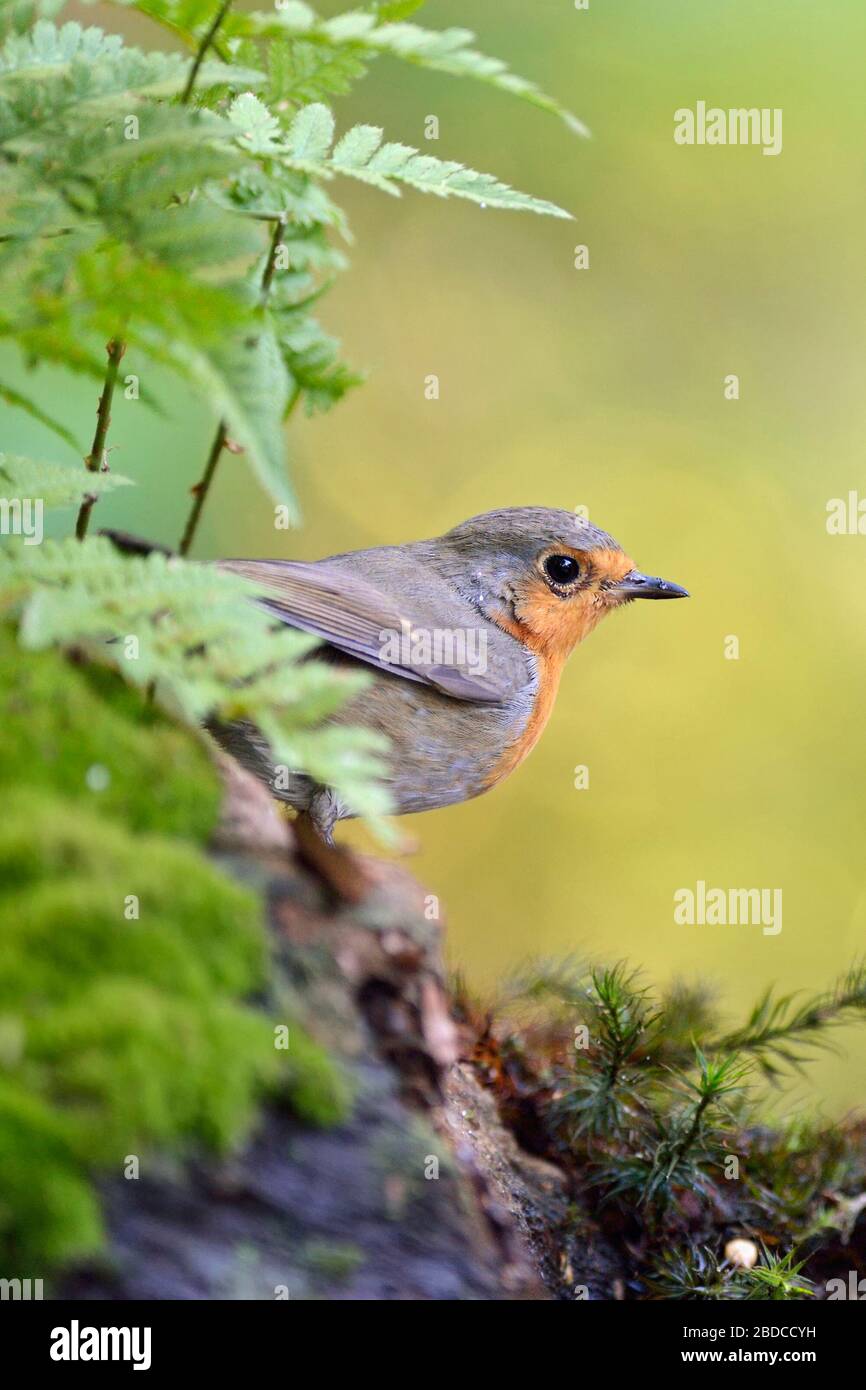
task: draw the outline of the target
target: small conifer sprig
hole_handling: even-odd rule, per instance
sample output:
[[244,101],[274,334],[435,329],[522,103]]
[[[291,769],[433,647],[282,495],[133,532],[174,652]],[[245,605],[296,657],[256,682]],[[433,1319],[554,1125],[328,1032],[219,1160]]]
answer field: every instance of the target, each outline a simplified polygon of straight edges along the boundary
[[694,1072],[672,1072],[668,1085],[660,1085],[624,1151],[607,1153],[596,1164],[592,1181],[603,1189],[605,1200],[619,1198],[648,1208],[660,1217],[688,1191],[709,1199],[722,1171],[725,1151],[724,1141],[738,1117],[731,1109],[732,1098],[742,1096],[750,1065],[731,1055],[708,1059],[696,1044]]
[[[622,964],[603,968],[572,959],[524,967],[491,1011],[470,1010],[482,1020],[478,1051],[480,1075],[495,1088],[501,1075],[510,1078],[502,1098],[506,1115],[517,1087],[523,1120],[533,1114],[532,1146],[565,1167],[588,1212],[614,1209],[613,1222],[640,1223],[644,1250],[635,1269],[636,1284],[656,1298],[793,1299],[811,1297],[811,1284],[802,1271],[817,1251],[848,1239],[861,1210],[862,1162],[841,1125],[823,1124],[802,1113],[772,1127],[759,1121],[768,1079],[777,1084],[807,1061],[809,1049],[828,1046],[835,1025],[863,1017],[864,965],[856,962],[832,987],[805,998],[763,996],[741,1027],[723,1032],[711,990],[681,983],[656,996],[638,973]],[[734,1268],[721,1253],[730,1237],[744,1230],[762,1245],[761,1258],[753,1269]]]
[[784,1067],[800,1068],[811,1050],[833,1048],[832,1028],[866,1016],[866,960],[854,963],[830,989],[805,999],[792,994],[775,997],[770,989],[760,998],[742,1026],[719,1039],[717,1047],[752,1055],[768,1079],[777,1079]]
[[657,1298],[672,1300],[749,1301],[784,1301],[808,1299],[814,1296],[813,1283],[801,1273],[806,1260],[797,1258],[794,1249],[780,1255],[764,1247],[761,1252],[761,1261],[751,1268],[735,1267],[705,1246],[684,1246],[665,1251],[656,1258],[653,1273],[645,1280],[651,1295]]
[[590,1048],[582,1048],[582,1036],[576,1038],[573,1078],[563,1089],[556,1108],[569,1127],[572,1141],[588,1136],[621,1135],[636,1123],[643,1103],[631,1064],[648,1037],[658,1014],[649,998],[649,991],[639,983],[636,973],[621,963],[611,969],[592,969],[584,989],[570,990],[571,1000],[578,1005],[590,1043]]

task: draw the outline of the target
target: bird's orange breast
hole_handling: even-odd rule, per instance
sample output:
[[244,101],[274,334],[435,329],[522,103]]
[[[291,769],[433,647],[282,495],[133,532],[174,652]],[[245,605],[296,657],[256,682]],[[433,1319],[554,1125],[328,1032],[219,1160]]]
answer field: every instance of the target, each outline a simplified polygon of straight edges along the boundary
[[[491,787],[510,774],[531,751],[542,734],[554,705],[563,668],[570,653],[595,627],[608,609],[596,588],[586,590],[572,599],[564,600],[550,589],[540,578],[533,578],[513,593],[513,616],[495,615],[493,620],[532,653],[536,663],[537,687],[530,714],[518,738],[506,748],[490,773],[486,786]],[[590,559],[596,576],[616,582],[633,568],[633,561],[621,551],[596,551],[588,558],[584,552],[574,551],[575,556],[585,562]]]
[[541,653],[536,653],[537,688],[529,716],[518,738],[508,745],[489,773],[484,786],[489,789],[511,773],[532,750],[543,732],[554,705],[564,660],[556,661]]

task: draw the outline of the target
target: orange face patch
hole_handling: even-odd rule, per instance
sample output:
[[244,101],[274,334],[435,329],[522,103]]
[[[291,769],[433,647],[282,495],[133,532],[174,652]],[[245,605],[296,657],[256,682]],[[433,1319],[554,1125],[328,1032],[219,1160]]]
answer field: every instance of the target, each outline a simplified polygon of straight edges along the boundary
[[540,572],[513,584],[511,595],[514,617],[493,616],[493,621],[530,649],[536,657],[538,688],[529,718],[519,738],[504,752],[487,783],[490,787],[507,775],[528,755],[542,733],[554,704],[562,668],[571,652],[617,604],[604,585],[619,582],[634,566],[633,561],[621,551],[599,549],[586,552],[558,545],[551,553],[571,554],[578,562],[586,577],[570,596],[553,592]]
[[619,581],[634,567],[631,559],[620,551],[603,549],[581,551],[558,545],[552,553],[571,554],[581,566],[585,578],[572,594],[555,592],[539,572],[512,585],[513,620],[504,620],[500,624],[538,655],[559,668],[576,645],[586,637],[615,603],[609,597],[605,586]]

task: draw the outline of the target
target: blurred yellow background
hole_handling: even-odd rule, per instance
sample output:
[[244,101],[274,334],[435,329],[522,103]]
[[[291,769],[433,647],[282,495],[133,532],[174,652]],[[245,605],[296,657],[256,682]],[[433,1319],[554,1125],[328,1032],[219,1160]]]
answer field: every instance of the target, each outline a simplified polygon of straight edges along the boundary
[[[381,60],[349,100],[337,103],[339,128],[361,119],[443,158],[457,158],[571,210],[573,224],[408,195],[398,202],[347,182],[332,191],[348,207],[356,239],[352,269],[323,304],[322,318],[371,380],[327,417],[292,422],[286,451],[305,519],[297,534],[273,531],[271,506],[239,459],[225,456],[197,544],[197,554],[304,557],[437,534],[476,512],[511,505],[582,506],[646,568],[689,587],[689,603],[635,605],[600,628],[571,660],[548,731],[530,760],[498,790],[476,802],[403,823],[423,846],[412,867],[446,905],[450,960],[486,988],[529,955],[583,951],[646,966],[650,979],[711,977],[730,1011],[741,1010],[766,986],[818,988],[863,950],[866,916],[863,702],[866,536],[828,536],[826,502],[866,486],[864,457],[866,329],[863,60],[866,12],[861,0],[726,0],[725,5],[625,0],[577,11],[570,0],[433,1],[416,18],[435,27],[458,23],[585,119],[594,137],[583,142],[556,120],[498,92]],[[98,520],[176,544],[212,432],[206,412],[142,363],[141,378],[165,400],[165,419],[122,399],[115,407],[112,464],[141,485],[100,503]],[[774,159],[754,147],[680,147],[673,142],[673,111],[696,104],[783,108],[784,151]],[[783,888],[784,928],[675,926],[672,893],[701,879],[714,886]],[[848,1029],[844,1059],[824,1058],[794,1090],[832,1113],[863,1101],[866,1045]],[[92,430],[95,388],[46,371],[68,421],[85,443]],[[6,411],[3,448],[47,458],[74,457],[25,417]],[[70,6],[67,12],[149,43],[164,38],[114,6]],[[425,116],[439,117],[439,142],[424,142]],[[725,400],[724,377],[739,375],[740,400]],[[574,269],[575,245],[589,246],[590,269]],[[424,399],[427,375],[439,376],[440,400]],[[574,790],[575,766],[589,767],[589,789]],[[727,636],[739,638],[739,660],[725,659]]]

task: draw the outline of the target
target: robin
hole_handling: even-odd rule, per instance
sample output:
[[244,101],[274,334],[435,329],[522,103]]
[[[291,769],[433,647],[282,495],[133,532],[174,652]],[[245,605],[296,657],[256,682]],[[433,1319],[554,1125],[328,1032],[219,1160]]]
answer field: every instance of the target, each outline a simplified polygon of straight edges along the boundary
[[[565,659],[607,614],[635,599],[669,599],[689,596],[679,585],[641,573],[611,535],[568,511],[529,507],[497,510],[469,519],[438,538],[335,555],[319,561],[229,560],[220,567],[264,585],[270,595],[261,600],[280,622],[316,635],[325,645],[316,655],[333,662],[369,668],[374,679],[332,718],[335,722],[365,726],[383,733],[390,743],[387,782],[397,814],[426,811],[471,799],[497,785],[523,761],[540,737],[552,709]],[[328,846],[332,844],[335,823],[354,814],[335,792],[298,773],[276,782],[267,744],[250,725],[238,725],[218,732],[227,748],[295,808]]]

